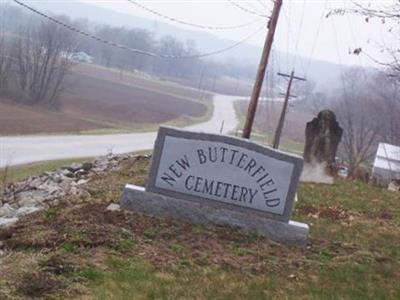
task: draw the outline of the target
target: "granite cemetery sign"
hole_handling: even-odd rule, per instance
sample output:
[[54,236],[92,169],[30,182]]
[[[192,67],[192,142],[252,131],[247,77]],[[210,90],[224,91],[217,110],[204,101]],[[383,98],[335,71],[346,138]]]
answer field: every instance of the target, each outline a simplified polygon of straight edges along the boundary
[[176,217],[198,223],[213,223],[233,226],[256,231],[274,240],[294,244],[301,244],[305,242],[308,234],[308,225],[289,221],[298,182],[302,168],[303,161],[300,157],[263,147],[245,140],[226,136],[184,131],[166,127],[160,127],[156,141],[146,189],[130,185],[126,186],[121,202],[122,207],[140,211],[154,215]]

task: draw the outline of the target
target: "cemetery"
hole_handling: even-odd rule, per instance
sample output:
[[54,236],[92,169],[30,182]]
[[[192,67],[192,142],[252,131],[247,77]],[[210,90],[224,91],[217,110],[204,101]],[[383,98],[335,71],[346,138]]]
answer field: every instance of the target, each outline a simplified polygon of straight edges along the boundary
[[[203,298],[225,297],[232,299],[263,299],[267,288],[270,298],[322,299],[330,297],[334,299],[396,299],[398,295],[398,250],[400,246],[399,194],[359,182],[337,181],[332,185],[309,183],[300,183],[291,219],[310,225],[309,234],[305,246],[290,245],[235,227],[208,223],[196,224],[173,217],[153,217],[137,210],[148,208],[135,205],[137,211],[110,207],[110,203],[118,204],[126,182],[141,187],[146,186],[150,161],[147,156],[134,156],[121,159],[101,160],[92,167],[107,171],[88,172],[89,181],[79,187],[81,196],[65,196],[60,203],[49,201],[46,208],[20,218],[15,227],[0,230],[1,271],[0,294],[3,299],[31,296],[41,297],[48,296],[63,298],[106,297],[120,299],[127,295],[142,297]],[[158,204],[171,197],[154,194]],[[141,191],[142,196],[150,192]]]
[[[303,158],[236,137],[183,130],[161,126],[151,155],[114,155],[70,166],[16,183],[9,189],[2,214],[3,226],[0,230],[1,298],[101,298],[121,299],[125,297],[154,298],[200,298],[259,299],[267,297],[273,299],[358,299],[397,298],[400,294],[397,283],[399,278],[398,258],[400,245],[400,194],[381,187],[335,177],[327,163],[336,147],[318,147],[333,139],[334,132],[316,129],[309,145],[307,164],[318,161],[322,174],[334,181],[327,183],[323,177],[301,181]],[[20,201],[30,194],[29,202]]]
[[[394,42],[385,44],[386,35],[392,36],[400,20],[400,1],[389,4],[334,1],[220,1],[214,3],[168,2],[169,12],[158,2],[117,1],[64,3],[12,0],[1,6],[2,26],[0,33],[0,107],[7,109],[0,116],[0,131],[11,136],[0,135],[0,300],[51,299],[232,299],[361,300],[400,299],[400,144],[399,99],[400,51]],[[239,32],[253,25],[262,26],[241,40]],[[374,33],[383,44],[374,46],[380,55],[371,50]],[[369,24],[380,29],[369,29],[369,35],[362,35]],[[357,17],[360,21],[355,31],[351,21]],[[357,56],[359,67],[355,67],[352,56]],[[95,20],[80,14],[87,11]],[[335,24],[335,18],[348,21]],[[329,18],[332,28],[324,26]],[[33,133],[24,137],[15,133]],[[380,60],[389,54],[390,61]]]
[[202,223],[206,222],[229,225],[256,231],[268,237],[283,242],[305,244],[309,227],[305,224],[289,222],[295,194],[302,167],[302,158],[260,146],[237,138],[184,131],[160,126],[145,191],[141,187],[127,186],[121,201],[121,206],[151,214],[166,215]]
[[[92,160],[72,164],[9,184],[3,192],[0,209],[0,299],[58,298],[63,299],[134,299],[138,298],[209,299],[395,299],[399,298],[400,196],[394,181],[388,184],[348,179],[337,176],[336,155],[343,131],[333,112],[326,109],[306,124],[304,154],[300,155],[287,152],[236,136],[160,126],[150,155],[135,154],[109,155]],[[375,163],[372,175],[391,180],[397,175],[393,171],[397,161],[385,154],[397,150],[386,145],[378,148],[375,160],[389,166],[389,171]]]

